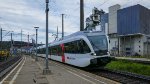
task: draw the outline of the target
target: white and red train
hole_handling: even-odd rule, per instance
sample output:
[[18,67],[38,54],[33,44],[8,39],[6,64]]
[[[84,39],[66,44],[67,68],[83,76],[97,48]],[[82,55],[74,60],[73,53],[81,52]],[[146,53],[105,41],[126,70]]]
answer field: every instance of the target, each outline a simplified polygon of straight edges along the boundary
[[[102,66],[107,64],[110,60],[110,56],[108,52],[108,38],[104,33],[96,31],[94,32],[80,31],[65,37],[64,38],[63,40],[55,41],[49,44],[49,54],[48,58],[50,58],[50,59],[65,63],[76,66],[80,67],[97,66]],[[45,45],[38,47],[38,56],[46,57],[45,56]]]

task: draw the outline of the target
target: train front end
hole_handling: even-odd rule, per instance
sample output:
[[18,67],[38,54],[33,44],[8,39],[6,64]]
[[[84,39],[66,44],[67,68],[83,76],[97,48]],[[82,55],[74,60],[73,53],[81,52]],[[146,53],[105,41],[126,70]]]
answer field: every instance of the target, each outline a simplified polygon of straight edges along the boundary
[[90,61],[90,66],[104,66],[111,61],[110,55],[108,49],[108,44],[109,44],[107,35],[103,33],[91,33],[90,35],[90,32],[87,36],[87,38],[88,38],[93,49],[92,54],[91,52],[92,59]]

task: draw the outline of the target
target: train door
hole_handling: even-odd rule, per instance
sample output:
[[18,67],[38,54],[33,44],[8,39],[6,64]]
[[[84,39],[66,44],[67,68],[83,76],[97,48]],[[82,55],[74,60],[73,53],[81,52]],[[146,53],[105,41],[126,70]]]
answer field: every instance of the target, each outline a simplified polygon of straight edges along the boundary
[[70,42],[68,42],[64,44],[64,51],[63,49],[65,58],[65,63],[66,63],[74,65],[74,63],[76,63],[75,59],[76,61],[76,55],[75,51],[76,53],[75,48],[76,46],[74,41]]
[[78,41],[74,41],[63,44],[60,45],[62,49],[62,57],[61,55],[62,59],[62,62],[68,63],[69,64],[77,66],[85,66],[89,64],[90,63],[86,63],[89,62],[91,56],[90,55],[90,51],[89,47],[85,41],[83,40],[76,40]]
[[78,40],[77,42],[76,40],[76,45],[77,43],[76,48],[77,46],[76,51],[76,57],[75,55],[76,59],[76,65],[79,66],[85,66],[89,64],[90,62],[89,61],[91,58],[90,53],[91,51],[89,47],[85,41],[83,40]]

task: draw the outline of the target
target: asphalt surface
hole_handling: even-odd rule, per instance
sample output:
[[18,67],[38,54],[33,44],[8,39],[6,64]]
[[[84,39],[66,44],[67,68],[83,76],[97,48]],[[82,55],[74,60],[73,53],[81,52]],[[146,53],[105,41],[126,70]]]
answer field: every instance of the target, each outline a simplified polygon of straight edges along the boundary
[[35,62],[35,60],[28,56],[24,56],[24,59],[18,65],[15,70],[12,70],[4,79],[6,80],[1,80],[2,84],[116,84],[117,82],[101,77],[98,76],[84,71],[67,65],[58,63],[59,62],[49,61],[49,68],[51,72],[49,75],[43,75],[43,70],[45,66],[45,60],[41,58],[38,58],[38,62]]

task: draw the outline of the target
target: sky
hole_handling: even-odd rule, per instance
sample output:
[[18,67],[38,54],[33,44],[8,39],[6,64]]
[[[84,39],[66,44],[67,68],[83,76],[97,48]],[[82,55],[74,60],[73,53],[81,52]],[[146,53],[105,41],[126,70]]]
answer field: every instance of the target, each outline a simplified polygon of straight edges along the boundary
[[[38,32],[38,43],[42,43],[45,44],[45,19],[45,0],[0,0],[0,27],[4,30],[6,30],[7,31],[3,31],[3,40],[8,41],[10,40],[10,33],[7,32],[13,31],[13,40],[18,41],[20,41],[20,33],[22,28],[23,34],[23,41],[28,41],[27,38],[28,33],[30,36],[30,41],[31,43],[31,38],[35,39],[35,31],[34,27],[39,27]],[[49,42],[51,42],[53,41],[55,37],[51,35],[53,34],[51,33],[56,33],[57,27],[58,27],[60,34],[61,32],[61,14],[65,14],[64,21],[64,28],[65,36],[66,36],[75,32],[79,31],[80,27],[80,0],[50,0],[49,5],[49,10],[50,8],[49,15]],[[108,7],[109,7],[116,4],[120,4],[121,6],[121,8],[123,8],[137,4],[140,4],[150,9],[150,0],[84,0],[84,9],[85,19],[92,13],[92,9],[95,7],[99,8],[97,9],[103,9],[107,14],[108,12]],[[61,37],[61,35],[58,36]]]

